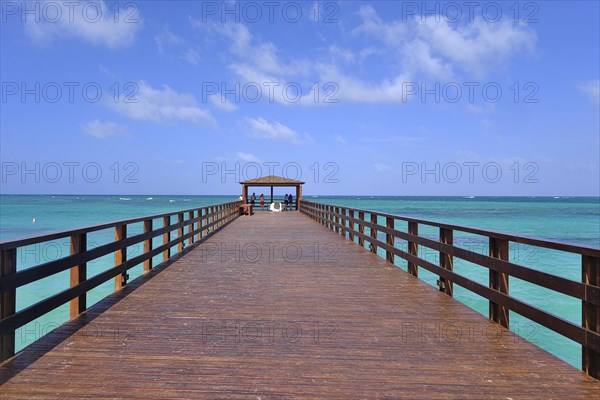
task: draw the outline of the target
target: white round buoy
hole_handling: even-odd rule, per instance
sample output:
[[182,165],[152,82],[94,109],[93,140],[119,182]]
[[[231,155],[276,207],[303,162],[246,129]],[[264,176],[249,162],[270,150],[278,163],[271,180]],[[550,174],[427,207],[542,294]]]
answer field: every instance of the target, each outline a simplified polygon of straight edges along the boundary
[[36,219],[35,217],[32,219],[32,223],[36,223]]

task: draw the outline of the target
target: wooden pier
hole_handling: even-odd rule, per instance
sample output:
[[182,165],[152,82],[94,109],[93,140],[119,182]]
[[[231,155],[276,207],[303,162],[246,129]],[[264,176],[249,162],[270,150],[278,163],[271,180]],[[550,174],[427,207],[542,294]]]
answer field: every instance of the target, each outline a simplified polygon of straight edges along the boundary
[[[452,252],[452,234],[449,226],[440,238],[443,281],[438,291],[414,276],[425,261],[411,257],[416,246],[409,245],[412,275],[392,265],[395,255],[406,256],[401,250],[394,250],[395,226],[388,216],[385,244],[377,239],[377,213],[369,229],[364,212],[301,201],[300,212],[238,214],[238,202],[94,227],[16,243],[2,243],[2,284],[3,362],[0,367],[1,399],[68,398],[200,398],[247,399],[335,398],[480,399],[600,398],[600,382],[505,329],[508,320],[508,292],[508,273],[524,273],[503,260],[504,242],[491,249],[501,262],[490,264],[499,276],[489,282],[495,294],[488,319],[452,298],[452,283],[462,283],[452,275]],[[71,236],[72,255],[49,266],[52,273],[71,268],[71,288],[25,310],[15,311],[14,294],[18,287],[51,273],[43,269],[16,272],[15,249],[28,243]],[[55,306],[70,301],[73,319],[13,356],[15,329]],[[583,295],[585,301],[583,334],[588,371],[594,373],[597,346],[596,313],[599,301],[591,295],[598,286],[594,264],[586,270],[588,281],[562,289]],[[100,278],[85,276],[85,262],[107,252],[115,252],[115,267]],[[84,235],[98,229],[115,229],[116,241],[87,256]],[[96,284],[115,278],[117,291],[86,311],[84,294]],[[130,283],[124,278],[127,269],[144,262],[146,273]],[[124,247],[144,242],[145,254],[129,261]],[[145,233],[128,239],[126,225],[143,222]],[[579,339],[579,333],[548,318],[548,325]],[[364,246],[372,239],[372,247],[387,246],[387,261]],[[418,241],[418,221],[409,221],[410,243]],[[148,258],[162,253],[166,262],[152,268]],[[164,244],[154,249],[150,238],[163,236]],[[152,221],[165,220],[162,227],[153,229]],[[594,260],[595,248],[582,257]],[[166,252],[184,242],[175,255]],[[561,280],[549,284],[563,287]],[[179,216],[174,224],[169,217]]]

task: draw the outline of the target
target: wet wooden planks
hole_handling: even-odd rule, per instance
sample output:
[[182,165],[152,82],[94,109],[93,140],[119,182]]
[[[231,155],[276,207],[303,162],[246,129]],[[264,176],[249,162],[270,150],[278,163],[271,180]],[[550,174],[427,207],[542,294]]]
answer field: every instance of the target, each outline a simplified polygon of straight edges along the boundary
[[253,217],[243,216],[172,263],[141,278],[0,366],[0,398],[249,398],[254,399],[317,398],[475,398],[513,399],[530,398],[600,398],[600,383],[488,320],[469,308],[296,212],[277,213],[257,212]]

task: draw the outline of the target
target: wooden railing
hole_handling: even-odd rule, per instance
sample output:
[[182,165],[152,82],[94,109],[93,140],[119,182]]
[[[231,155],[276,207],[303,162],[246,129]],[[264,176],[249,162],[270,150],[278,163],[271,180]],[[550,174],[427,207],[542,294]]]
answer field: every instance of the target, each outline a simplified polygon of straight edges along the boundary
[[[509,329],[509,310],[514,312],[582,345],[582,370],[600,380],[600,249],[559,242],[513,235],[505,233],[435,222],[335,205],[316,203],[300,200],[300,211],[334,231],[363,246],[368,242],[370,251],[377,253],[378,247],[385,251],[386,260],[394,264],[395,255],[406,260],[409,273],[418,277],[418,268],[422,267],[439,277],[438,288],[453,297],[453,285],[456,284],[489,300],[489,319]],[[573,253],[581,256],[582,280],[578,282],[517,264],[509,261],[509,249],[511,242]],[[580,326],[522,301],[509,294],[509,277],[514,277],[553,291],[567,295],[582,302],[582,322]],[[454,257],[485,267],[489,270],[489,285],[484,285],[453,271]],[[454,245],[454,231],[479,235],[489,242],[489,255],[481,254]],[[419,257],[419,245],[439,252],[439,266]],[[439,241],[419,235],[420,224],[439,229]],[[395,221],[407,222],[407,232],[395,228]],[[407,244],[407,251],[398,248],[399,240]],[[378,240],[378,231],[385,235],[385,241]]]
[[[87,292],[107,281],[114,278],[116,292],[128,283],[128,270],[143,263],[143,269],[146,274],[153,268],[153,257],[162,253],[163,263],[171,259],[171,248],[177,245],[177,253],[183,252],[186,239],[189,245],[213,233],[238,216],[240,201],[221,204],[119,221],[22,239],[0,242],[0,332],[1,336],[0,351],[0,362],[15,354],[15,331],[26,324],[70,301],[70,319],[75,318],[87,309],[86,300]],[[21,310],[16,311],[16,300],[17,290],[23,286],[66,270],[70,270],[70,287],[64,290]],[[59,240],[70,238],[70,255],[25,269],[17,270],[17,250],[26,246]],[[115,241],[88,250],[88,233],[114,228],[115,234]],[[91,277],[87,277],[87,263],[114,252],[114,266]],[[141,255],[127,260],[127,248],[143,242],[143,251]],[[127,226],[136,223],[143,223],[143,233],[127,237]],[[162,245],[153,248],[153,238],[162,235]],[[153,227],[153,221],[157,220],[162,221],[162,227]],[[176,231],[176,235],[172,238],[172,231]]]

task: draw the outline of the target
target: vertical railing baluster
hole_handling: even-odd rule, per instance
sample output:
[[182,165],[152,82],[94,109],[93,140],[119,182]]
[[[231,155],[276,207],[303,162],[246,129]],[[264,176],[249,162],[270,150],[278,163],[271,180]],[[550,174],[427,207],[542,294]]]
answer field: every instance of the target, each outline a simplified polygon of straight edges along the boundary
[[[582,255],[582,282],[587,285],[592,285],[596,287],[600,287],[600,258]],[[593,332],[600,333],[600,305],[583,300],[582,303],[582,327]],[[582,370],[596,379],[600,379],[600,353],[586,346],[582,346]],[[586,299],[588,291],[586,288]],[[586,342],[589,340],[586,337]]]
[[[85,253],[87,250],[87,234],[85,233],[70,235],[70,254],[73,255]],[[87,270],[87,264],[85,262],[70,268],[70,288],[74,287],[82,283],[86,280]],[[70,301],[70,319],[74,319],[86,310],[86,293],[82,293]]]
[[377,214],[371,213],[371,217],[370,218],[372,226],[371,225],[370,231],[370,235],[373,240],[371,241],[370,246],[370,251],[376,254],[377,254],[377,246],[375,242],[376,239],[377,241],[377,230],[375,227],[377,224]]
[[[194,224],[193,222],[188,225],[188,234],[190,235],[188,239],[188,246],[191,246],[194,242],[194,235],[193,235],[195,223]],[[190,221],[194,219],[194,211],[190,211],[189,213],[188,211],[188,220]]]
[[353,220],[354,218],[354,212],[353,210],[349,210],[349,239],[352,241],[354,241],[355,236],[354,234],[354,230],[355,224]]
[[[178,245],[178,253],[179,253],[183,252],[185,245],[184,240],[182,240],[182,238],[184,234],[184,229],[183,225],[182,225],[178,228],[177,233],[177,238],[179,241],[177,247]],[[177,217],[178,219],[178,224],[182,224],[183,224],[184,220],[184,213],[178,213]]]
[[[509,241],[507,240],[490,237],[489,242],[489,256],[495,258],[508,261],[509,257]],[[495,271],[490,268],[489,271],[489,287],[504,294],[509,295],[509,274]],[[490,300],[489,303],[489,318],[493,321],[509,329],[509,311],[507,307],[499,305]]]
[[[394,246],[394,235],[391,233],[386,233],[386,244],[391,247],[393,248]],[[394,229],[395,224],[393,223],[395,222],[394,218],[390,217],[386,217],[386,228],[390,229]],[[386,250],[386,261],[387,261],[393,264],[394,262],[394,258],[395,254],[391,251],[390,250]]]
[[323,225],[325,226],[326,224],[326,216],[325,209],[324,205],[320,204],[319,204],[318,208],[319,222]]
[[[143,245],[144,247],[144,254],[147,255],[152,251],[153,245],[153,238],[151,237],[145,240]],[[149,219],[144,221],[144,233],[148,235],[152,233],[153,227],[153,220]],[[153,266],[153,262],[152,257],[148,257],[144,262],[143,269],[145,273],[149,272]]]
[[[2,325],[2,330],[0,333],[0,362],[12,357],[15,353],[15,330],[10,326]],[[17,248],[0,251],[0,277],[6,277],[17,273]],[[16,310],[16,289],[2,291],[0,300],[0,319],[4,319],[15,314]]]
[[[418,258],[418,243],[408,240],[408,253]],[[414,222],[408,222],[408,233],[412,235],[418,236],[418,223]],[[418,264],[408,261],[408,272],[414,276],[418,278]]]
[[202,218],[201,220],[202,214],[202,209],[197,209],[197,216],[199,219],[198,223],[197,221],[197,226],[198,232],[196,235],[196,241],[201,241],[202,237]]
[[340,234],[345,238],[346,231],[345,227],[346,223],[346,209],[342,207],[337,209],[341,215],[340,218],[340,224],[342,225],[340,228]]
[[[169,261],[170,257],[170,246],[163,251],[163,262]],[[170,231],[168,231],[163,233],[163,245],[169,244],[170,240]],[[166,228],[170,226],[170,216],[167,216],[163,217],[163,227]]]
[[[123,264],[127,259],[127,247],[125,247],[120,249],[115,252],[114,261],[115,266]],[[122,289],[127,283],[128,275],[126,270],[120,274],[115,277],[115,291]],[[115,228],[115,241],[125,240],[127,236],[127,225],[123,224],[124,225],[117,225]]]
[[[439,253],[440,263],[440,267],[449,271],[453,271],[453,255],[440,251]],[[440,242],[448,245],[453,246],[453,229],[440,228]],[[452,297],[453,295],[453,283],[449,281],[442,277],[439,277],[439,290],[443,291],[447,294]]]
[[339,221],[339,218],[337,214],[339,213],[339,207],[334,207],[333,209],[335,214],[334,215],[334,229],[336,233],[340,233],[340,229],[338,225]]
[[[359,211],[359,214],[358,214],[360,222],[358,228],[359,233],[363,234],[364,236],[365,229],[364,222],[365,220],[363,211]],[[358,240],[358,244],[362,247],[364,247],[364,243],[365,241],[364,237],[360,236]]]

